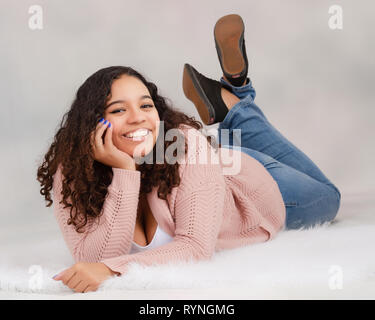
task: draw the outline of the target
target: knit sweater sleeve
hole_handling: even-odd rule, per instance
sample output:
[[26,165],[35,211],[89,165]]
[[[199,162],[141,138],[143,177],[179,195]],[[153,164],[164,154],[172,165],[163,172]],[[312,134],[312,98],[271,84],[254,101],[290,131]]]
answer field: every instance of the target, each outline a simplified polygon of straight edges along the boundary
[[127,254],[111,258],[100,260],[112,270],[121,274],[126,272],[130,262],[139,263],[143,265],[162,264],[179,261],[194,261],[206,259],[210,259],[214,253],[217,239],[220,229],[223,216],[225,192],[225,183],[220,164],[210,164],[190,163],[188,162],[184,168],[180,185],[177,192],[175,206],[175,235],[173,241],[155,248],[133,254]]
[[61,171],[61,165],[53,178],[54,212],[65,241],[75,261],[96,262],[109,257],[117,256],[130,251],[133,231],[135,226],[138,205],[140,185],[140,171],[112,168],[113,176],[111,184],[108,187],[108,192],[102,208],[102,214],[97,222],[88,222],[83,233],[78,233],[72,224],[68,225],[67,222],[70,217],[70,208],[65,208],[61,202],[62,181],[63,177]]

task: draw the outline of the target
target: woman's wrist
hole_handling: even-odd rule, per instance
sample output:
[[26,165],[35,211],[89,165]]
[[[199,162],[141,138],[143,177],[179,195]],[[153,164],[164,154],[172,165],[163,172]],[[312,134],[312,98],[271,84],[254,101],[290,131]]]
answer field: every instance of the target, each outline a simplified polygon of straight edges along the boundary
[[111,269],[105,264],[102,262],[101,263],[108,271],[111,277],[112,276],[119,276],[120,274],[121,273],[116,272]]
[[116,168],[128,170],[134,170],[135,172],[136,168],[136,165],[130,164],[132,165],[122,165],[116,166]]

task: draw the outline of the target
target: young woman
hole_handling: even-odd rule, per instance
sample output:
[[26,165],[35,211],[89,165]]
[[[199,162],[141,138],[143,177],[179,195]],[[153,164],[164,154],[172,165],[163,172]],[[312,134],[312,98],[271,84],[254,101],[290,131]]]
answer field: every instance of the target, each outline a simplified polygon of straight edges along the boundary
[[[183,83],[184,93],[195,105],[205,125],[219,123],[219,140],[221,144],[218,149],[199,131],[202,127],[201,123],[172,108],[158,92],[157,87],[131,68],[118,66],[101,69],[88,78],[79,89],[69,112],[64,116],[59,129],[38,171],[38,179],[42,186],[41,191],[50,206],[52,202],[50,192],[53,188],[55,216],[76,264],[53,277],[77,292],[95,291],[108,276],[125,274],[131,262],[147,265],[177,261],[210,259],[215,251],[271,240],[281,229],[304,228],[333,220],[340,206],[340,193],[311,160],[276,130],[254,102],[255,91],[248,76],[248,63],[245,49],[243,20],[237,15],[227,15],[218,20],[214,30],[215,42],[223,75],[220,82],[205,77],[188,64],[184,66]],[[167,156],[167,149],[177,142],[165,138],[170,130],[177,130],[176,140],[182,139],[185,149],[178,161],[170,161],[175,154]],[[233,157],[237,156],[241,163],[239,170],[234,174],[224,174],[223,150]],[[156,161],[158,146],[164,147],[163,161]],[[229,132],[228,143],[224,144],[220,133],[224,128]],[[155,160],[150,163],[137,161],[150,156]],[[208,155],[216,155],[208,161],[198,161]],[[241,129],[241,136],[235,135],[235,129]]]

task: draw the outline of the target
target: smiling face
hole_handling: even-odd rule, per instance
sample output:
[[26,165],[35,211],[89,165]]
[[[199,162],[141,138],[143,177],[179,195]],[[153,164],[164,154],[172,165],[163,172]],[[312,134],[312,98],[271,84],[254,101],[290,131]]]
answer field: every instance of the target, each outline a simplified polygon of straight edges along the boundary
[[[111,93],[110,98],[107,102],[104,114],[104,118],[110,122],[113,127],[113,143],[117,148],[133,157],[139,157],[148,154],[153,148],[156,142],[159,132],[159,124],[160,119],[155,105],[147,88],[142,81],[132,76],[124,75],[113,81],[111,88]],[[139,129],[147,129],[150,131],[145,137],[141,137],[147,131],[143,130],[137,131],[141,136],[130,138],[125,136]]]

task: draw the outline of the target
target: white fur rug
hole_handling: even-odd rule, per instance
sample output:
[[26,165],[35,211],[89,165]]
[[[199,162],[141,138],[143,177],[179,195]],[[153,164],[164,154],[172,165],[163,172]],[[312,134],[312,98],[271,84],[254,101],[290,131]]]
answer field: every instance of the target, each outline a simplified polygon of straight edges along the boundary
[[[50,221],[44,225],[22,227],[9,230],[1,230],[0,299],[192,299],[375,299],[375,194],[343,194],[340,211],[334,223],[308,230],[296,231],[283,231],[272,241],[216,253],[213,260],[188,264],[182,263],[145,267],[134,263],[126,275],[105,281],[98,291],[85,294],[75,293],[59,282],[53,281],[51,277],[74,263],[56,226]],[[21,232],[30,238],[26,241],[18,236]]]

